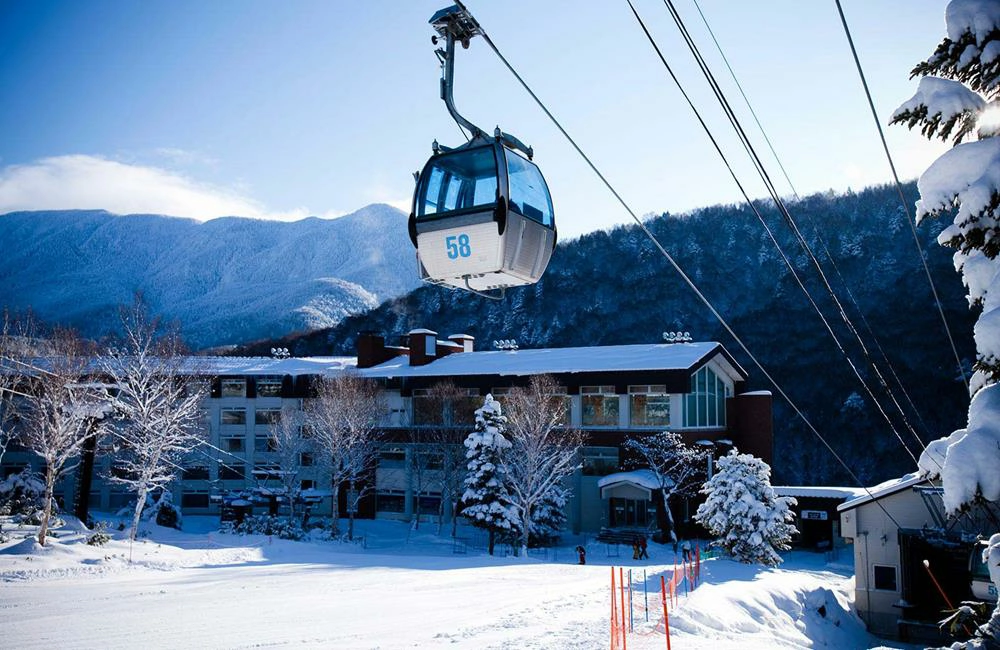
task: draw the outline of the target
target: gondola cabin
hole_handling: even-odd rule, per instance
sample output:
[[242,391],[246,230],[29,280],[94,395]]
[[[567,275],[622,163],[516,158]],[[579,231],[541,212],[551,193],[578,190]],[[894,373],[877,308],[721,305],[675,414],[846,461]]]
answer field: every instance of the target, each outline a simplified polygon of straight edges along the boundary
[[435,147],[435,152],[418,176],[408,232],[416,248],[422,280],[479,292],[502,291],[507,287],[533,284],[539,280],[547,267],[556,242],[555,222],[550,194],[541,172],[533,162],[505,145],[504,140],[510,137],[498,131],[493,139],[480,134],[466,145],[453,149]]

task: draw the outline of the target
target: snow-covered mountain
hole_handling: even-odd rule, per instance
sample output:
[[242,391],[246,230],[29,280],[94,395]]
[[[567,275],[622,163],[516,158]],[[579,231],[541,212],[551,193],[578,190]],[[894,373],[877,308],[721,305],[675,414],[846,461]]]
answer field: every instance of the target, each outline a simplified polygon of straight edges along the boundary
[[180,323],[184,338],[195,348],[223,345],[334,325],[347,315],[368,310],[387,298],[406,293],[419,284],[414,254],[407,235],[404,212],[377,203],[335,220],[309,218],[292,223],[229,217],[203,222],[159,215],[118,215],[91,210],[16,212],[0,216],[0,306],[22,311],[30,308],[42,321],[74,326],[87,336],[99,337],[114,327],[118,305],[130,303],[135,292],[142,291],[153,312]]

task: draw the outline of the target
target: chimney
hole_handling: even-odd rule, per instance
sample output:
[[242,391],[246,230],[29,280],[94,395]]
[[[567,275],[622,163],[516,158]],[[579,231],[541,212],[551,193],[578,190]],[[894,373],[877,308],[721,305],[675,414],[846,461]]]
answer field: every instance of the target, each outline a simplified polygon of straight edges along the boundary
[[425,329],[415,329],[408,332],[409,348],[409,360],[410,366],[421,366],[433,362],[437,357],[437,347],[436,332]]
[[448,335],[448,340],[458,344],[462,346],[462,352],[473,352],[474,337],[466,334],[454,334],[449,336]]
[[395,352],[386,349],[383,336],[372,331],[363,331],[358,333],[356,346],[357,352],[357,367],[360,369],[369,368],[380,364],[396,356]]

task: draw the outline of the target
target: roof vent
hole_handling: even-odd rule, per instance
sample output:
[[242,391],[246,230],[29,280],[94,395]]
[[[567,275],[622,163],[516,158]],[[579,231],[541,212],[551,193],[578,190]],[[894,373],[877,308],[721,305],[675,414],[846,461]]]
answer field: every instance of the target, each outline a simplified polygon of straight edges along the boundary
[[502,339],[500,340],[494,340],[493,343],[494,348],[498,350],[509,351],[514,351],[518,350],[518,344],[515,339],[511,339],[507,340]]
[[689,332],[681,332],[663,332],[662,336],[664,341],[667,343],[689,343],[693,341]]

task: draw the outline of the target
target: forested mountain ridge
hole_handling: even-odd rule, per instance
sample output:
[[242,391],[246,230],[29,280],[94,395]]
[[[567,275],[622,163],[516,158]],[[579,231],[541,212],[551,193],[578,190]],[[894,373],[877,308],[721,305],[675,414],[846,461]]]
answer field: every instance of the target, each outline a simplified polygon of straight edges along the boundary
[[[751,352],[863,481],[870,484],[915,468],[892,428],[917,455],[919,446],[907,423],[925,443],[961,425],[968,397],[964,389],[895,187],[883,186],[840,195],[815,195],[790,203],[790,210],[865,344],[867,355],[847,329],[809,260],[774,207],[763,203],[757,206],[826,318],[825,326],[786,267],[761,224],[748,206],[713,206],[682,215],[660,215],[645,223],[722,315]],[[560,244],[543,279],[534,286],[509,290],[504,301],[491,301],[463,292],[428,286],[384,303],[369,313],[349,317],[332,329],[279,341],[294,354],[353,354],[357,332],[367,329],[399,336],[416,327],[429,327],[443,335],[465,333],[475,336],[477,349],[489,348],[493,340],[514,338],[524,348],[659,342],[664,331],[689,331],[695,340],[720,340],[749,372],[751,388],[774,390],[762,373],[636,226],[621,226]],[[853,482],[785,402],[775,394],[776,480],[784,483]],[[930,220],[916,231],[963,361],[972,362],[971,316],[948,252],[934,241],[941,224]],[[894,422],[889,427],[840,351],[842,345]],[[867,358],[873,359],[906,414],[905,423],[882,391]],[[269,341],[242,351],[261,353],[280,342]],[[917,196],[913,183],[904,187],[911,206]],[[836,333],[839,344],[827,332],[828,325]]]
[[346,315],[368,310],[387,298],[405,293],[419,284],[413,252],[405,228],[406,214],[387,205],[372,205],[335,220],[310,218],[291,223],[231,217],[203,222],[159,215],[115,215],[99,210],[16,212],[0,216],[0,305],[13,311],[32,310],[41,320],[74,327],[87,337],[98,338],[116,327],[118,305],[131,303],[134,292],[141,291],[153,312],[180,323],[185,340],[195,349],[332,326]]

